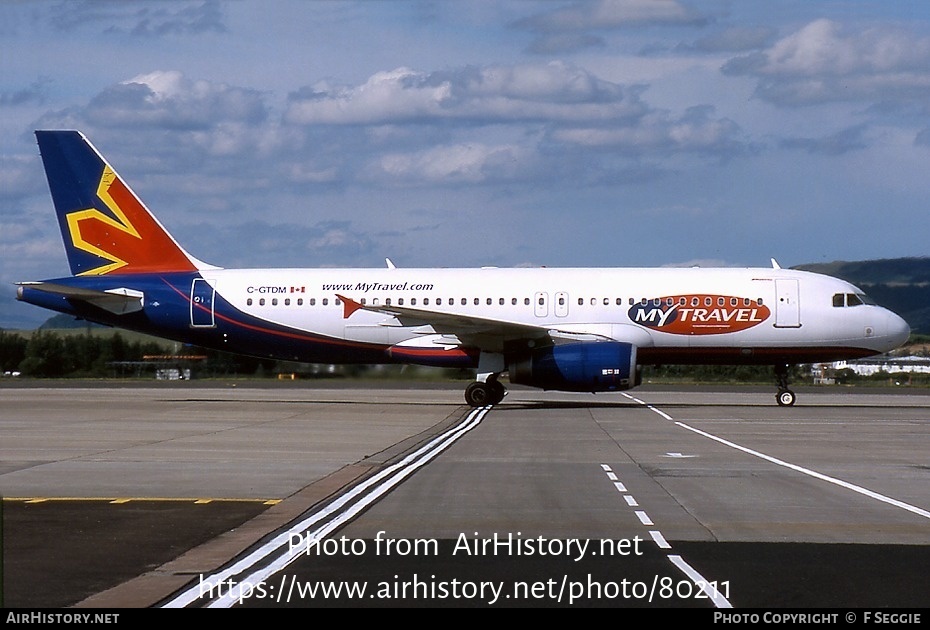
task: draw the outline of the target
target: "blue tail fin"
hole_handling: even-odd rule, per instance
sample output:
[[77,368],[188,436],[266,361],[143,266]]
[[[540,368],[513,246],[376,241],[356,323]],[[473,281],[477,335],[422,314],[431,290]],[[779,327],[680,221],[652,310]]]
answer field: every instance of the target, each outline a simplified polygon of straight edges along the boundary
[[194,271],[205,266],[184,251],[80,131],[35,131],[70,266],[72,275],[90,275],[187,271]]

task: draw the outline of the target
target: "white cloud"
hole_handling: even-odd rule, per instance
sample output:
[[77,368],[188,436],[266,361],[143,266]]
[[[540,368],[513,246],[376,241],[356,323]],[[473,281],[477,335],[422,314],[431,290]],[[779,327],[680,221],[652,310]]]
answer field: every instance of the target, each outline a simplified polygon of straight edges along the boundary
[[492,180],[509,179],[526,167],[525,162],[532,159],[524,148],[512,145],[491,146],[480,144],[461,144],[436,147],[413,153],[402,154],[394,153],[383,156],[378,163],[379,169],[391,180],[411,180],[420,182],[461,183],[467,182],[476,183]]
[[733,59],[723,66],[723,72],[733,75],[747,74],[759,78],[757,93],[760,97],[780,105],[801,105],[834,101],[919,101],[925,103],[930,97],[930,38],[899,28],[877,27],[854,31],[828,19],[819,19],[786,36],[764,51]]
[[568,64],[554,62],[549,64],[508,66],[469,67],[458,70],[426,73],[404,68],[374,74],[364,83],[355,87],[320,84],[293,93],[284,119],[289,123],[309,125],[377,125],[407,121],[420,123],[457,121],[462,124],[487,123],[509,121],[540,121],[553,122],[597,119],[612,120],[642,115],[646,110],[636,91],[599,79],[584,70]]

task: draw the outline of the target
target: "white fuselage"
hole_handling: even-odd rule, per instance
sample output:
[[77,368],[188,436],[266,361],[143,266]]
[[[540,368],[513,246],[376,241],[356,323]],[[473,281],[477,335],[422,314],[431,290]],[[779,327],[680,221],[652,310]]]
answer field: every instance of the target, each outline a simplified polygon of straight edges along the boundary
[[[818,274],[785,269],[741,268],[573,268],[387,269],[287,269],[202,271],[204,277],[226,301],[242,312],[286,327],[362,343],[430,347],[459,344],[456,335],[430,329],[421,322],[409,326],[387,313],[361,309],[347,315],[338,294],[367,306],[388,310],[393,307],[430,314],[458,315],[464,319],[463,330],[474,329],[473,319],[498,321],[505,330],[488,334],[507,338],[507,324],[536,326],[566,335],[587,335],[633,343],[640,349],[641,363],[655,356],[658,362],[700,362],[701,350],[739,349],[746,357],[763,348],[809,349],[802,360],[813,360],[818,348],[826,348],[824,361],[845,347],[860,354],[881,353],[906,341],[909,328],[895,313],[871,304],[835,305],[835,296],[862,295],[861,291],[847,282]],[[482,351],[501,351],[492,346]]]

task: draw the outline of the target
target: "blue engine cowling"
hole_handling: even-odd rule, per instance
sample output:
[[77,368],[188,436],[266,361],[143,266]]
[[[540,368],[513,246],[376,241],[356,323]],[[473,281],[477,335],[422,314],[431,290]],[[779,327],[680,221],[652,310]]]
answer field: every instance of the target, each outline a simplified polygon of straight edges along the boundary
[[582,392],[615,391],[630,389],[639,383],[636,362],[636,348],[633,344],[620,342],[588,342],[552,346],[539,349],[510,361],[508,368],[510,382],[547,389]]

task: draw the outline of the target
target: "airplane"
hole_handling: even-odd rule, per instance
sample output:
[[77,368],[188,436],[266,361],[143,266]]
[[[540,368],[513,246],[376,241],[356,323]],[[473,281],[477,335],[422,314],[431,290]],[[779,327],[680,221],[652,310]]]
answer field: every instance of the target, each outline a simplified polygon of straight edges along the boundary
[[834,277],[782,268],[772,259],[772,268],[397,268],[388,258],[381,269],[226,269],[202,262],[183,249],[83,134],[74,130],[38,130],[36,135],[72,276],[17,284],[18,300],[88,320],[208,348],[273,359],[312,363],[405,364],[474,368],[478,377],[465,388],[465,401],[474,408],[501,403],[507,391],[499,379],[546,390],[608,392],[628,390],[640,384],[642,365],[679,364],[774,365],[779,406],[792,406],[797,399],[787,380],[790,365],[858,358],[890,351],[907,341],[911,328],[900,316],[874,303],[856,286]]

